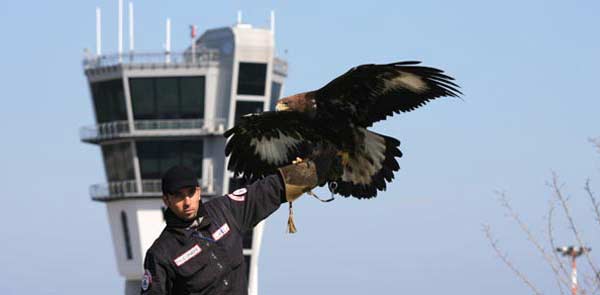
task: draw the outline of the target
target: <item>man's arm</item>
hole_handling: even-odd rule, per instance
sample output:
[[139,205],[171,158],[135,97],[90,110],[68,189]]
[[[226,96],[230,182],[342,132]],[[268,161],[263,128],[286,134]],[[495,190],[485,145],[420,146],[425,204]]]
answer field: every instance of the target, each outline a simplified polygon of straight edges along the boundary
[[320,154],[310,160],[299,162],[279,168],[279,172],[259,180],[244,188],[239,189],[228,195],[227,199],[230,207],[239,224],[243,231],[253,228],[256,224],[274,212],[284,202],[292,202],[304,193],[310,190],[319,184],[325,183],[325,177],[337,158],[332,152]]
[[141,292],[142,295],[167,295],[171,294],[171,279],[169,279],[167,271],[157,260],[154,254],[149,250],[146,255],[144,263],[144,275],[142,279]]
[[279,174],[272,174],[245,187],[236,190],[225,198],[228,205],[234,217],[237,221],[242,231],[246,231],[253,228],[257,224],[278,209],[282,202],[286,202],[284,184]]

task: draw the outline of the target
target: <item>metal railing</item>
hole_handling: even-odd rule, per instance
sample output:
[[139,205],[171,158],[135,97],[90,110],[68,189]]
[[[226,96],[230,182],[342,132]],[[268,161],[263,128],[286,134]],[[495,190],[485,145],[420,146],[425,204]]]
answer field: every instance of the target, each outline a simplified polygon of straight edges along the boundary
[[149,130],[172,129],[199,129],[204,128],[204,119],[176,119],[174,120],[135,120],[134,125],[136,130]]
[[278,74],[285,76],[287,76],[288,69],[288,65],[287,61],[280,59],[276,57],[275,59],[274,57],[273,67],[273,71]]
[[[101,201],[105,201],[113,199],[137,198],[160,197],[162,194],[161,179],[145,179],[141,181],[141,190],[138,189],[137,181],[133,180],[119,181],[92,185],[89,190],[92,200]],[[209,181],[202,182],[202,179],[198,179],[198,183],[200,183],[202,187],[202,193],[208,195],[215,195],[218,191],[218,187]]]
[[101,124],[89,126],[85,126],[80,129],[80,136],[81,140],[85,141],[89,141],[107,139],[114,138],[119,136],[123,134],[129,134],[130,130],[129,125],[127,121],[116,121],[112,122],[102,123]]
[[190,51],[180,52],[139,52],[116,54],[112,54],[84,57],[83,64],[84,69],[89,69],[101,67],[108,67],[121,64],[132,65],[170,65],[205,65],[211,62],[219,62],[219,51],[215,49],[205,49],[198,49],[194,57]]
[[135,120],[132,131],[128,121],[118,121],[110,122],[89,126],[85,126],[80,129],[80,137],[83,142],[97,142],[103,140],[141,136],[158,136],[181,135],[194,135],[223,134],[225,127],[225,118],[212,119],[214,120],[196,119],[180,119],[158,120]]

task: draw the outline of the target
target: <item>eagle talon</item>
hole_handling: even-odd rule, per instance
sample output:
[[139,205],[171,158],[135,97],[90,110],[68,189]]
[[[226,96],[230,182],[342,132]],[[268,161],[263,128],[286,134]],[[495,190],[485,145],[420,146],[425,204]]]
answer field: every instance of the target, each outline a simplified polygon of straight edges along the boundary
[[304,162],[304,160],[302,158],[298,157],[296,157],[296,159],[292,161],[292,164],[298,164]]
[[348,165],[348,164],[350,160],[350,156],[348,152],[340,151],[338,151],[337,154],[340,158],[341,160],[341,164],[344,166]]

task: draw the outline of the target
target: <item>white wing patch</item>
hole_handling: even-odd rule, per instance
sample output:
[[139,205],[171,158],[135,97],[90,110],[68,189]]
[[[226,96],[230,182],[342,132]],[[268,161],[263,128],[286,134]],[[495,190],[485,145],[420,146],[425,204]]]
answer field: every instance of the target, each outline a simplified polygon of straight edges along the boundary
[[420,76],[410,73],[404,72],[400,72],[400,75],[390,80],[384,79],[384,84],[380,92],[383,93],[397,89],[401,88],[405,88],[411,91],[417,93],[421,93],[429,90],[427,85]]
[[269,164],[279,165],[286,164],[288,157],[288,152],[291,146],[295,146],[302,141],[301,140],[293,137],[282,134],[282,132],[278,130],[278,137],[273,137],[269,139],[262,137],[259,139],[253,138],[250,143],[255,149],[255,153],[265,160],[269,162]]
[[366,130],[360,127],[359,131],[364,139],[363,145],[357,154],[350,159],[342,175],[342,180],[346,182],[350,182],[354,184],[363,184],[367,185],[371,183],[372,176],[378,172],[382,167],[385,156],[386,147],[384,138]]

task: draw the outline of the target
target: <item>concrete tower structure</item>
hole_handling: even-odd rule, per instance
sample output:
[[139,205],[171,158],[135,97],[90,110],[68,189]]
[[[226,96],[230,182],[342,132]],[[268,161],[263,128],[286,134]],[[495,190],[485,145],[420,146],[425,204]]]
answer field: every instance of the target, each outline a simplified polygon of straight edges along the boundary
[[[196,40],[194,27],[192,46],[179,53],[170,50],[170,20],[167,21],[167,41],[165,53],[142,53],[133,51],[133,40],[130,40],[130,52],[102,55],[99,43],[96,54],[85,56],[84,71],[88,80],[97,124],[81,128],[80,138],[83,142],[98,145],[101,149],[107,181],[90,186],[91,199],[106,205],[119,273],[126,281],[125,294],[139,294],[140,281],[143,273],[143,260],[146,251],[164,228],[164,222],[160,180],[162,173],[175,164],[184,164],[195,169],[202,187],[203,201],[231,192],[239,186],[227,169],[224,154],[225,139],[222,135],[241,115],[272,109],[276,100],[280,97],[287,73],[287,62],[276,57],[273,21],[270,28],[255,28],[238,20],[235,26],[208,30]],[[244,253],[248,269],[250,294],[257,294],[258,260],[263,226],[262,222],[244,239]],[[97,32],[100,33],[100,11],[97,9]],[[130,13],[130,28],[134,19]],[[130,29],[130,39],[134,35]]]

